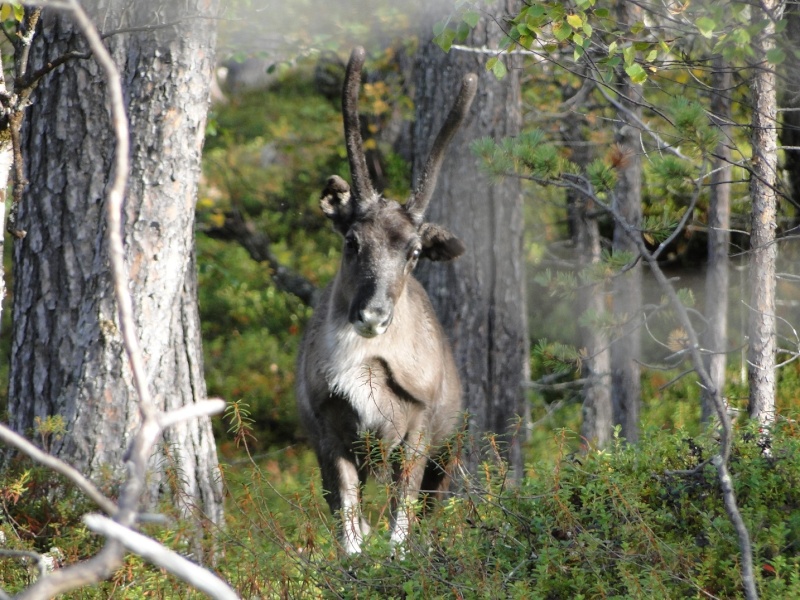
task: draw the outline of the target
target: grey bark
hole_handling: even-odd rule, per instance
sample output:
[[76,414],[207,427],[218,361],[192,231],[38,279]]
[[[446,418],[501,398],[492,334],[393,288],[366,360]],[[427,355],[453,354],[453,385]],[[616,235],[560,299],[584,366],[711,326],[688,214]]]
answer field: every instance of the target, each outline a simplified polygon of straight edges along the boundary
[[[22,433],[34,428],[36,417],[62,416],[67,434],[53,441],[50,451],[93,479],[115,482],[123,475],[124,455],[139,417],[130,372],[122,345],[108,264],[103,210],[104,190],[109,181],[113,146],[103,74],[93,59],[69,62],[45,78],[36,90],[22,139],[30,185],[19,211],[19,226],[29,234],[14,247],[14,321],[9,398],[10,425]],[[215,14],[215,3],[202,0],[163,10],[161,17],[178,25],[110,36],[106,41],[122,74],[131,129],[131,173],[124,211],[124,239],[136,319],[153,393],[161,409],[168,410],[206,399],[197,304],[193,236],[194,213],[216,32],[209,20],[185,17]],[[202,515],[217,523],[222,519],[222,489],[210,420],[205,417],[170,428],[150,461],[146,506],[166,493],[185,514]],[[33,70],[84,43],[68,14],[46,11],[30,57]],[[154,24],[142,11],[128,12],[123,0],[89,2],[86,7],[105,31]]]
[[730,69],[722,57],[718,56],[714,59],[712,78],[711,114],[715,124],[720,130],[720,142],[716,148],[712,168],[708,222],[708,258],[705,285],[707,327],[702,344],[711,353],[706,356],[705,364],[714,389],[704,390],[702,406],[702,421],[707,422],[716,412],[713,395],[717,391],[722,394],[725,383],[729,290],[729,267],[731,174],[731,102],[732,78]]
[[[609,443],[613,429],[610,381],[610,352],[608,346],[608,337],[601,328],[587,324],[579,327],[580,345],[586,350],[586,358],[582,361],[583,376],[586,381],[583,390],[581,437],[591,446],[601,448]],[[567,194],[570,228],[579,271],[584,271],[601,261],[601,239],[597,218],[599,211],[590,198],[570,189]],[[570,160],[584,169],[592,160],[590,146],[585,143],[588,139],[585,120],[577,113],[564,120],[561,127],[561,136],[571,153]],[[605,312],[606,291],[604,282],[583,278],[577,294],[576,313],[578,318],[591,314],[599,316]]]
[[776,242],[777,214],[777,198],[775,190],[777,166],[777,104],[775,71],[766,60],[767,53],[774,45],[774,19],[779,19],[783,11],[784,0],[765,0],[753,14],[753,20],[766,19],[767,24],[753,39],[754,56],[760,61],[755,67],[751,87],[752,108],[751,127],[751,143],[752,149],[750,189],[751,207],[750,265],[749,281],[750,289],[748,335],[748,374],[750,385],[748,411],[751,417],[768,426],[775,420],[776,364],[775,307],[777,246]]
[[[421,45],[416,72],[416,121],[413,133],[413,173],[418,178],[431,143],[445,117],[463,75],[471,71],[479,74],[478,91],[470,114],[450,147],[427,218],[444,225],[468,246],[465,255],[450,264],[427,266],[418,272],[452,344],[462,379],[470,434],[476,442],[467,452],[466,462],[473,471],[482,460],[483,435],[490,432],[499,434],[500,446],[516,477],[523,471],[521,444],[529,416],[522,383],[528,378],[528,345],[524,295],[523,228],[522,202],[519,181],[509,178],[494,183],[480,171],[477,157],[469,150],[469,142],[484,136],[500,139],[518,134],[521,126],[521,102],[519,76],[512,59],[507,76],[499,82],[484,69],[489,56],[453,50],[448,55],[430,41]],[[495,22],[484,18],[471,33],[466,45],[495,47],[502,34]],[[486,14],[495,15],[513,11],[519,3],[507,0],[488,6]]]
[[[781,107],[793,109],[782,113],[782,121],[779,133],[782,146],[794,148],[784,150],[785,158],[784,168],[786,172],[790,199],[795,208],[794,227],[800,226],[800,150],[795,149],[800,147],[800,103],[800,59],[793,52],[788,52],[786,60],[783,65],[784,69],[780,103]],[[785,38],[790,44],[800,38],[800,6],[794,3],[789,3],[786,7],[786,24]]]

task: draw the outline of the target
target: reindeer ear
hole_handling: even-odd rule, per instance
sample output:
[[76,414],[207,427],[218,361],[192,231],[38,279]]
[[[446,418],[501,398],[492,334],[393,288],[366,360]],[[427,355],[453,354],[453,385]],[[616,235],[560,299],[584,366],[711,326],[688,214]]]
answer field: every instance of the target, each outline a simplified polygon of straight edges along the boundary
[[441,226],[429,223],[424,223],[420,229],[420,235],[422,242],[422,252],[421,257],[434,261],[448,261],[457,258],[463,254],[466,248],[462,241]]
[[336,228],[343,234],[345,234],[352,220],[354,212],[354,204],[348,183],[337,175],[332,175],[328,180],[320,198],[320,208],[327,217],[332,220]]

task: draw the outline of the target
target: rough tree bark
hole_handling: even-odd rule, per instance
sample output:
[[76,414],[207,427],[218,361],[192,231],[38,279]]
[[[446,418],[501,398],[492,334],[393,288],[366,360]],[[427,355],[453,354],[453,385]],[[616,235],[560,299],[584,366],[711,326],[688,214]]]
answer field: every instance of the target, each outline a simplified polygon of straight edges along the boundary
[[[35,428],[37,417],[62,416],[67,434],[52,441],[50,451],[93,479],[116,481],[122,473],[126,448],[139,417],[127,361],[123,351],[108,266],[103,209],[104,190],[110,178],[113,144],[103,74],[93,59],[69,62],[45,78],[36,91],[22,136],[29,184],[17,221],[28,237],[14,245],[14,320],[9,398],[10,425],[22,433]],[[125,0],[99,0],[85,5],[106,33],[122,28],[131,31],[107,37],[107,44],[122,73],[131,128],[131,176],[124,209],[126,261],[129,269],[137,323],[153,394],[164,411],[205,399],[193,242],[194,210],[215,45],[215,25],[197,15],[215,15],[216,1],[204,0],[162,6],[158,17],[174,25],[159,27],[148,11],[132,11]],[[202,514],[216,523],[222,520],[222,491],[210,422],[206,417],[170,428],[152,458],[148,486],[149,504],[165,493],[187,514]],[[45,11],[29,57],[34,69],[85,43],[69,15]]]
[[[618,319],[625,321],[611,347],[611,392],[614,423],[621,426],[621,436],[631,443],[637,442],[639,435],[639,413],[641,398],[640,366],[641,350],[640,329],[642,297],[642,264],[638,261],[624,273],[615,278],[613,284],[613,309]],[[615,139],[619,156],[618,165],[618,184],[615,190],[615,207],[628,224],[640,229],[642,214],[641,182],[642,176],[640,132],[633,124],[628,124],[623,114],[618,114]],[[618,85],[620,100],[627,109],[641,118],[641,109],[636,101],[642,90],[623,74]],[[639,255],[636,245],[626,234],[618,222],[613,231],[612,252],[627,252],[635,256]],[[632,3],[620,1],[616,7],[620,23],[634,23],[641,20],[642,9]]]
[[751,127],[751,142],[752,150],[750,192],[751,198],[751,223],[749,284],[750,288],[748,338],[749,415],[766,426],[774,422],[776,382],[775,372],[776,334],[775,306],[777,246],[776,241],[777,215],[777,198],[775,190],[777,167],[777,104],[775,72],[766,59],[768,51],[774,47],[775,22],[781,18],[784,0],[764,0],[753,12],[754,23],[763,20],[768,24],[753,38],[753,53],[759,63],[755,65],[751,87],[752,108]]
[[705,315],[708,322],[703,342],[704,346],[710,353],[706,357],[706,368],[716,390],[704,390],[701,414],[703,423],[707,422],[716,412],[713,396],[714,391],[723,392],[727,359],[726,351],[728,322],[730,218],[731,176],[731,99],[732,81],[731,70],[721,56],[716,56],[713,63],[711,108],[712,118],[720,131],[720,141],[715,150],[712,168],[708,222],[708,258],[705,285]]
[[[478,159],[469,149],[470,141],[486,136],[498,139],[518,135],[521,124],[520,84],[517,70],[510,64],[509,74],[500,82],[484,70],[489,55],[453,50],[447,55],[435,43],[422,43],[416,67],[416,121],[413,133],[414,176],[420,172],[432,142],[445,117],[463,75],[470,71],[480,74],[480,83],[471,114],[454,140],[439,177],[438,194],[431,202],[428,220],[441,223],[461,238],[468,248],[464,256],[452,263],[421,269],[418,275],[428,292],[446,331],[452,340],[463,383],[465,407],[469,414],[469,430],[477,443],[467,454],[467,464],[474,471],[481,459],[482,434],[496,432],[515,476],[522,475],[521,443],[529,413],[522,384],[528,377],[528,346],[524,294],[523,221],[520,183],[512,177],[493,184],[479,169]],[[502,32],[491,19],[482,19],[465,44],[476,47],[496,47]],[[498,15],[512,11],[519,4],[513,0],[503,0],[487,8],[485,14]]]

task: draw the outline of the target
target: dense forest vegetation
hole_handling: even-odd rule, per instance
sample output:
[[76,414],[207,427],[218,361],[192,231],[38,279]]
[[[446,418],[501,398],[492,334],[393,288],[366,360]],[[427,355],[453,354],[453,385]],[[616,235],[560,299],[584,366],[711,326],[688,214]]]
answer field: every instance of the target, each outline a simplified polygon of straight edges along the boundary
[[[379,7],[366,25],[343,13],[335,37],[309,19],[314,3],[299,3],[298,12],[275,16],[288,35],[256,35],[253,22],[233,20],[220,30],[220,88],[208,116],[196,210],[197,284],[207,396],[226,399],[226,412],[212,421],[225,494],[225,524],[210,525],[199,557],[194,522],[165,497],[157,508],[174,521],[141,524],[141,530],[168,547],[208,563],[242,597],[434,598],[724,598],[753,597],[742,582],[742,543],[721,485],[720,456],[730,472],[738,510],[749,533],[754,587],[762,598],[800,597],[800,431],[796,422],[800,371],[797,333],[797,145],[792,139],[800,60],[791,36],[800,20],[793,4],[759,19],[753,6],[641,8],[646,13],[622,14],[617,2],[526,2],[503,21],[506,53],[484,49],[482,78],[519,77],[524,131],[513,139],[476,139],[467,150],[490,181],[512,177],[521,180],[530,376],[523,384],[528,411],[518,423],[525,470],[517,481],[505,457],[506,439],[485,431],[463,431],[456,445],[481,445],[483,459],[477,468],[457,471],[458,493],[418,522],[402,558],[388,544],[389,483],[370,484],[366,490],[367,514],[375,529],[361,555],[343,558],[335,538],[336,525],[323,500],[317,465],[298,425],[294,399],[294,360],[316,293],[336,274],[342,242],[318,208],[320,190],[332,173],[348,178],[339,93],[349,46],[364,42],[370,50],[360,107],[371,170],[385,196],[405,198],[412,184],[415,57],[434,32],[440,52],[463,53],[485,7],[461,2],[419,25],[397,7]],[[103,544],[80,520],[94,505],[43,468],[18,459],[0,475],[0,592],[19,593],[38,577],[31,563],[2,556],[2,548],[40,553],[64,566],[95,555]],[[777,72],[782,146],[769,188],[778,193],[773,225],[777,250],[774,408],[767,423],[754,406],[747,341],[753,304],[750,275],[753,160],[754,78],[758,72]],[[81,598],[195,597],[185,582],[131,554],[107,582],[75,593]],[[642,344],[633,359],[639,389],[623,413],[596,389],[611,385],[614,341]],[[638,162],[640,247],[619,247],[619,180]],[[709,395],[712,307],[722,304],[727,316],[719,399],[733,423],[729,432]],[[726,292],[709,286],[713,231],[725,228]],[[70,424],[56,419],[40,421],[31,436],[48,451]],[[771,21],[776,26],[775,45],[757,57],[755,42]],[[632,294],[635,284],[642,287],[637,307],[613,311],[615,298]],[[729,188],[729,220],[719,226],[717,190]],[[656,272],[664,276],[688,317],[686,321]],[[708,351],[697,366],[689,350],[701,345]],[[12,313],[4,310],[2,331],[11,331]],[[600,423],[599,402],[608,402],[607,423]],[[244,65],[256,70],[255,82],[244,79]],[[627,410],[639,415],[633,425],[620,416]],[[385,457],[377,455],[375,469],[386,473]],[[102,491],[114,496],[117,485],[106,480]],[[2,349],[11,353],[10,337],[2,335]],[[628,277],[640,268],[641,285]],[[8,381],[8,359],[0,373]]]

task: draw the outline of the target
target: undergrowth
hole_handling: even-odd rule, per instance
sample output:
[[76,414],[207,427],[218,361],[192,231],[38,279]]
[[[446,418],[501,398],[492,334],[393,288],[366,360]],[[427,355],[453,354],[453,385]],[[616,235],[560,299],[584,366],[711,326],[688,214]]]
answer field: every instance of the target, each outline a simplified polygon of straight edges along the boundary
[[[512,486],[502,463],[485,463],[480,473],[459,481],[461,490],[417,523],[401,556],[388,546],[388,486],[374,483],[366,490],[366,511],[375,528],[360,556],[343,557],[337,547],[334,522],[322,497],[315,460],[308,450],[293,447],[224,467],[228,494],[227,527],[216,536],[218,571],[245,598],[721,598],[741,598],[737,539],[724,510],[714,468],[703,464],[717,448],[714,434],[690,435],[682,429],[672,433],[651,427],[634,448],[617,439],[611,449],[580,454],[571,453],[577,437],[567,429],[556,432],[554,440],[558,455],[529,463],[524,481]],[[777,425],[767,453],[762,436],[745,424],[738,428],[731,463],[739,504],[752,537],[759,591],[763,598],[800,598],[800,427],[788,419]],[[70,563],[86,557],[97,549],[98,541],[77,524],[77,511],[87,509],[72,496],[49,505],[45,488],[23,486],[16,498],[4,493],[1,527],[9,547],[44,552],[57,545]],[[74,598],[195,598],[187,585],[131,557],[110,583],[74,594]],[[7,591],[20,590],[34,575],[17,558],[0,561],[0,586]],[[149,534],[179,550],[185,549],[176,531],[149,525]],[[672,473],[698,468],[692,476]]]

